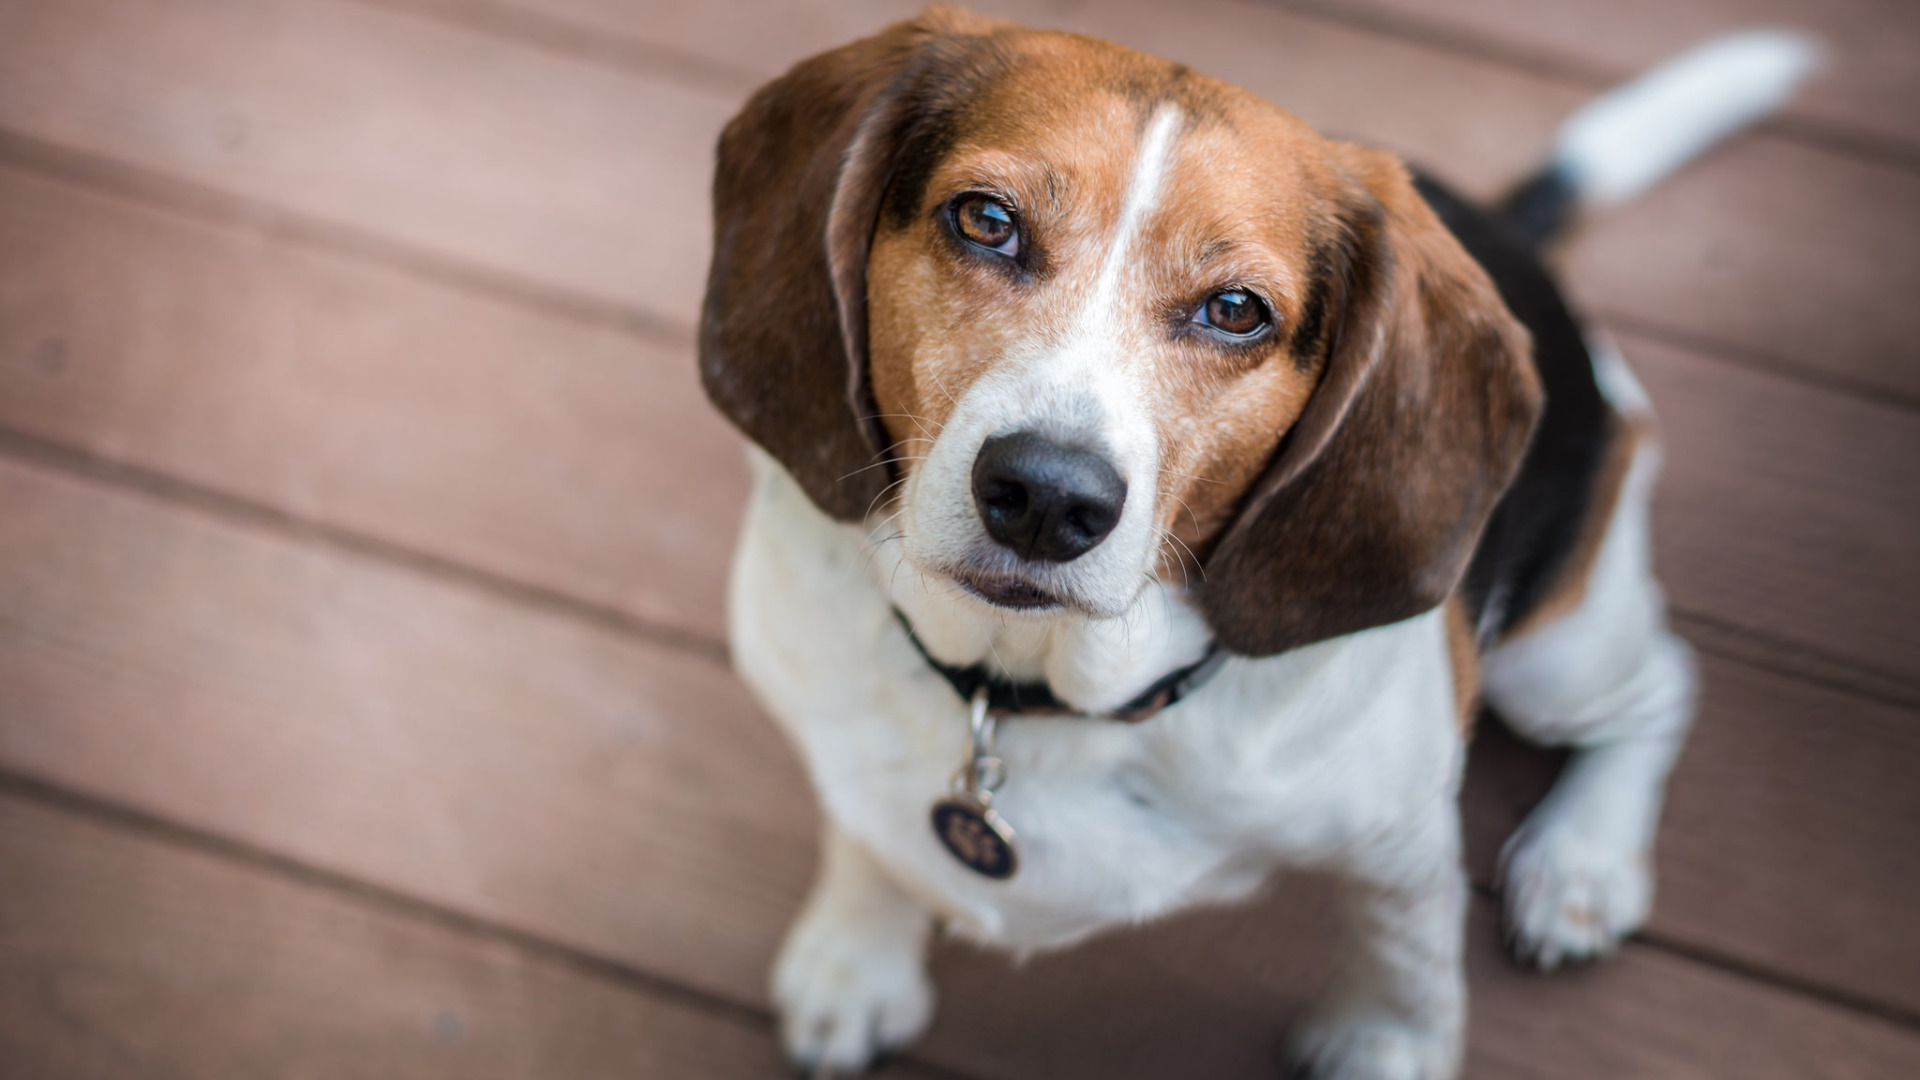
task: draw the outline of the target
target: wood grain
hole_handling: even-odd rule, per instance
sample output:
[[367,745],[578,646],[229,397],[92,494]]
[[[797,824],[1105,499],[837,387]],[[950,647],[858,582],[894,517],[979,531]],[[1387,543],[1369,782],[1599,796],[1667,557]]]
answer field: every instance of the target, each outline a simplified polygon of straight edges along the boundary
[[[690,353],[339,255],[270,241],[233,225],[215,226],[0,168],[0,419],[12,430],[466,565],[679,631],[719,639],[725,562],[746,489],[737,438],[703,401]],[[1902,463],[1920,456],[1920,421],[1904,410],[1810,388],[1633,334],[1622,345],[1643,374],[1666,421],[1670,454],[1656,524],[1663,577],[1679,608],[1920,685],[1920,644],[1910,612],[1920,603],[1920,571],[1911,539],[1920,501]]]
[[1920,400],[1920,305],[1893,299],[1893,292],[1914,295],[1920,276],[1920,173],[1875,162],[1822,158],[1774,139],[1738,139],[1580,234],[1565,254],[1566,282],[1594,313],[1748,356],[1751,362],[1790,372],[1805,372],[1911,408]]
[[1896,0],[1699,0],[1681,5],[1655,0],[1631,0],[1603,5],[1566,0],[1272,0],[1284,6],[1332,14],[1455,45],[1473,55],[1510,57],[1531,67],[1570,69],[1570,73],[1612,81],[1628,77],[1713,36],[1759,26],[1792,28],[1816,36],[1825,51],[1824,65],[1783,114],[1815,129],[1909,155],[1920,152],[1920,116],[1909,106],[1920,97],[1920,12]]
[[1654,514],[1656,569],[1674,607],[1884,672],[1912,687],[1920,686],[1920,623],[1912,615],[1920,603],[1920,488],[1912,483],[1909,463],[1920,459],[1920,417],[1902,407],[1814,389],[1787,377],[1747,370],[1637,335],[1622,334],[1618,343],[1645,383],[1659,415],[1665,458]]
[[0,168],[0,422],[13,430],[570,596],[718,641],[727,550],[747,490],[741,441],[705,402],[688,345],[672,347],[503,302],[367,262],[276,242],[242,229],[215,227]]
[[[768,1022],[726,1005],[661,995],[649,984],[548,949],[470,932],[422,914],[10,794],[0,796],[0,861],[10,876],[0,898],[0,1057],[20,1080],[179,1075],[448,1077],[631,1076],[696,1079],[783,1076]],[[985,1078],[1271,1077],[1286,1028],[1327,949],[1326,921],[1279,899],[1240,911],[1204,913],[1011,969],[1001,960],[950,948],[939,957],[945,1008],[932,1039],[916,1051]],[[1899,1077],[1920,1062],[1920,1038],[1636,947],[1596,970],[1546,980],[1516,972],[1499,958],[1482,904],[1470,948],[1476,1003],[1468,1068],[1474,1077],[1534,1077],[1545,1060],[1563,1077]],[[877,1078],[927,1075],[899,1062]]]
[[[1920,1012],[1920,924],[1874,898],[1902,895],[1920,881],[1920,856],[1911,845],[1864,839],[1893,823],[1920,820],[1920,791],[1903,779],[1906,762],[1920,758],[1920,727],[1915,710],[1835,693],[1749,665],[1708,656],[1701,659],[1703,697],[1699,718],[1673,777],[1657,845],[1658,893],[1649,933],[1724,955],[1796,980]],[[1533,748],[1491,726],[1474,744],[1465,799],[1470,864],[1478,881],[1492,886],[1499,847],[1550,787],[1562,756]]]
[[[977,1067],[996,1076],[1027,1078],[1269,1077],[1275,1075],[1289,1026],[1324,978],[1337,927],[1328,917],[1324,889],[1309,897],[1278,896],[1249,908],[1196,914],[1112,936],[1014,969],[999,959],[951,950],[940,973],[950,1017],[938,1022],[926,1052],[942,1056],[963,1041]],[[1595,966],[1543,977],[1517,968],[1502,957],[1492,905],[1476,900],[1469,934],[1470,1038],[1464,1075],[1479,1080],[1535,1080],[1540,1077],[1716,1079],[1731,1077],[1800,1077],[1899,1078],[1920,1067],[1920,1041],[1911,1032],[1634,945]]]
[[[793,61],[912,12],[918,2],[633,4],[620,0],[0,0],[0,1073],[28,1075],[778,1076],[764,1009],[765,967],[811,873],[815,809],[794,758],[714,655],[724,566],[743,490],[737,443],[694,386],[689,333],[707,256],[706,174],[717,127],[749,89]],[[1571,286],[1619,335],[1661,408],[1669,448],[1656,551],[1675,606],[1710,644],[1700,727],[1674,778],[1650,940],[1597,967],[1543,980],[1505,965],[1481,900],[1471,942],[1474,1077],[1902,1077],[1920,1074],[1920,926],[1913,918],[1920,769],[1918,460],[1920,205],[1914,14],[1879,0],[1707,0],[1702,4],[1370,0],[988,1],[988,10],[1110,37],[1248,86],[1332,131],[1390,145],[1485,196],[1531,166],[1563,116],[1607,79],[1726,25],[1786,20],[1827,32],[1839,61],[1770,134],[1736,140],[1633,206],[1588,227],[1566,253]],[[1326,882],[1288,879],[1252,908],[1198,912],[1017,966],[951,943],[935,957],[945,1004],[923,1059],[977,1077],[1272,1076],[1286,1027],[1327,978],[1337,941]],[[1499,843],[1549,783],[1556,760],[1495,733],[1474,748],[1467,799],[1471,863],[1484,882]]]
[[[0,12],[0,125],[38,141],[158,172],[526,280],[686,325],[695,312],[707,247],[705,164],[720,124],[742,95],[641,57],[586,57],[501,37],[494,21],[479,29],[341,0],[173,0],[164,6],[121,0],[78,0]],[[1720,212],[1757,198],[1701,169],[1675,179],[1657,196],[1671,206],[1653,253],[1631,238],[1575,263],[1587,301],[1673,333],[1697,336],[1848,382],[1920,397],[1920,375],[1902,359],[1920,318],[1907,303],[1920,255],[1895,239],[1920,229],[1920,178],[1782,140],[1748,139],[1721,152],[1739,177],[1760,173],[1788,228],[1753,229],[1754,217]],[[1510,181],[1536,161],[1559,118],[1586,97],[1585,89],[1318,19],[1226,0],[1197,0],[1176,10],[1140,2],[1030,11],[1033,20],[1093,32],[1185,61],[1277,100],[1326,129],[1390,145],[1483,195]],[[773,72],[803,54],[800,34],[786,57],[734,53],[728,26],[690,11],[662,25],[669,44],[722,63]],[[594,5],[580,35],[650,17],[650,8],[615,17]],[[1867,225],[1832,231],[1832,218],[1858,210]],[[818,23],[837,34],[865,13]],[[1848,313],[1838,336],[1830,311]],[[1876,240],[1864,261],[1855,242]]]
[[446,907],[610,955],[740,999],[757,998],[765,961],[810,872],[813,804],[783,742],[720,666],[292,537],[239,530],[144,495],[103,491],[0,462],[0,762]]
[[570,290],[618,307],[638,307],[683,325],[691,323],[704,279],[708,242],[706,165],[719,129],[742,95],[683,86],[672,78],[586,63],[411,16],[341,0],[168,0],[164,3],[78,0],[0,8],[0,126],[57,146],[81,150],[485,267],[498,275]]
[[[146,497],[0,462],[0,764],[642,968],[741,1001],[760,1001],[764,965],[806,882],[814,814],[790,754],[729,678],[710,663],[351,556],[210,519]],[[1918,768],[1911,712],[1720,665],[1709,670],[1702,754],[1684,764],[1662,850],[1673,864],[1658,916],[1663,933],[1911,1009],[1920,1006],[1908,905],[1917,868],[1889,854],[1905,849],[1910,809],[1901,778]]]
[[[764,1018],[660,992],[567,958],[468,933],[422,916],[10,796],[0,796],[0,1012],[0,1059],[10,1080],[92,1080],[109,1077],[379,1077],[400,1080],[552,1077],[681,1080],[773,1080],[790,1076]],[[924,1076],[922,1071],[896,1066],[879,1076]]]

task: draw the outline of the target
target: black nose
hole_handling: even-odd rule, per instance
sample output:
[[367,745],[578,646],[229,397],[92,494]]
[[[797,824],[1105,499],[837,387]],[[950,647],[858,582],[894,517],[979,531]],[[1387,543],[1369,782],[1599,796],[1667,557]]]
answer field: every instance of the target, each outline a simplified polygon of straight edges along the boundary
[[989,438],[980,450],[972,470],[972,485],[977,508],[990,536],[1027,558],[1058,562],[1073,560],[1095,546],[1113,530],[1120,516],[1126,495],[1126,482],[1102,456],[1090,450],[1062,446],[1030,431]]

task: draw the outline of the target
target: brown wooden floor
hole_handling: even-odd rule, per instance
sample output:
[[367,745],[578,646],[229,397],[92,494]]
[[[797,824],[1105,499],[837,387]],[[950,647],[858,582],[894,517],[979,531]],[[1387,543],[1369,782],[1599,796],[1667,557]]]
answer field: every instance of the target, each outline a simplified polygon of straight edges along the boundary
[[[810,876],[814,815],[794,760],[723,666],[722,575],[745,486],[737,438],[706,408],[692,373],[691,324],[705,270],[707,168],[716,131],[748,90],[796,59],[912,11],[911,0],[677,3],[548,0],[0,0],[0,1077],[778,1077],[763,970]],[[1545,979],[1504,963],[1484,898],[1474,916],[1472,1077],[1915,1077],[1920,1065],[1920,306],[1920,9],[1890,0],[1181,0],[1057,1],[1018,12],[1029,21],[1092,31],[1250,86],[1325,128],[1392,146],[1485,196],[1533,164],[1562,116],[1608,82],[1715,31],[1759,22],[1804,26],[1828,37],[1830,69],[1789,112],[1583,233],[1565,259],[1571,285],[1642,370],[1670,430],[1657,551],[1680,625],[1702,651],[1707,696],[1660,841],[1661,896],[1651,928],[1606,964]],[[939,1025],[890,1075],[994,1078],[1271,1076],[1281,1032],[1327,968],[1325,897],[1310,882],[1252,910],[1203,913],[1013,969],[996,957],[943,947]],[[1545,784],[1553,762],[1494,733],[1477,747],[1468,800],[1475,874]]]

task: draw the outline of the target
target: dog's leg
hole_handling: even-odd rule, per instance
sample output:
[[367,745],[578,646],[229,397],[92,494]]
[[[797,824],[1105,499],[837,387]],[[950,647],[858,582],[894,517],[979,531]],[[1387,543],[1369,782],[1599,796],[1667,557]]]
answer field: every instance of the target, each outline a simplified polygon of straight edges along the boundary
[[824,826],[819,874],[803,911],[788,932],[773,970],[772,994],[780,1014],[783,1044],[791,1061],[800,1069],[843,1074],[862,1072],[877,1054],[903,1045],[922,1033],[933,1014],[934,994],[924,963],[931,918],[925,909],[901,891],[865,849],[829,822]]
[[1647,509],[1659,460],[1656,446],[1646,437],[1638,448],[1577,606],[1488,653],[1482,668],[1486,698],[1516,731],[1538,743],[1574,747],[1575,753],[1551,792],[1502,849],[1501,870],[1509,943],[1519,957],[1547,969],[1607,952],[1648,918],[1653,893],[1651,850],[1669,771],[1680,749],[1693,712],[1695,678],[1690,649],[1666,627],[1663,599],[1650,567]]
[[1466,995],[1463,961],[1467,883],[1461,864],[1457,801],[1451,792],[1413,826],[1356,855],[1345,868],[1349,915],[1355,933],[1354,950],[1333,991],[1294,1038],[1294,1075],[1321,1080],[1449,1080],[1457,1074],[1464,1034]]

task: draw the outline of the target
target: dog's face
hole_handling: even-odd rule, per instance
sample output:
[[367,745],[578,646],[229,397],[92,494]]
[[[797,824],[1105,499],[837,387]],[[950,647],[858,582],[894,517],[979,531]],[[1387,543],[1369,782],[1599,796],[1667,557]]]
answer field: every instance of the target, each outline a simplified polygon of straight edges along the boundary
[[847,521],[886,519],[914,567],[999,610],[1118,616],[1154,577],[1185,584],[1223,645],[1261,654],[1417,614],[1451,593],[1493,504],[1516,468],[1540,402],[1522,331],[1389,156],[1322,139],[1283,110],[1184,68],[1086,38],[1030,31],[938,10],[807,62],[756,95],[722,138],[715,188],[716,247],[702,332],[703,377],[716,404],[779,459],[824,510]]
[[[866,277],[870,383],[903,479],[890,527],[913,564],[998,607],[1116,616],[1153,574],[1183,580],[1227,521],[1305,406],[1319,376],[1341,184],[1316,136],[1278,110],[1231,89],[1083,40],[1056,36],[1022,41],[1017,61],[962,109],[915,134],[930,153],[916,176],[895,176],[874,234]],[[1178,82],[1158,101],[1137,89]],[[1057,92],[1077,80],[1093,87],[1076,95]]]

